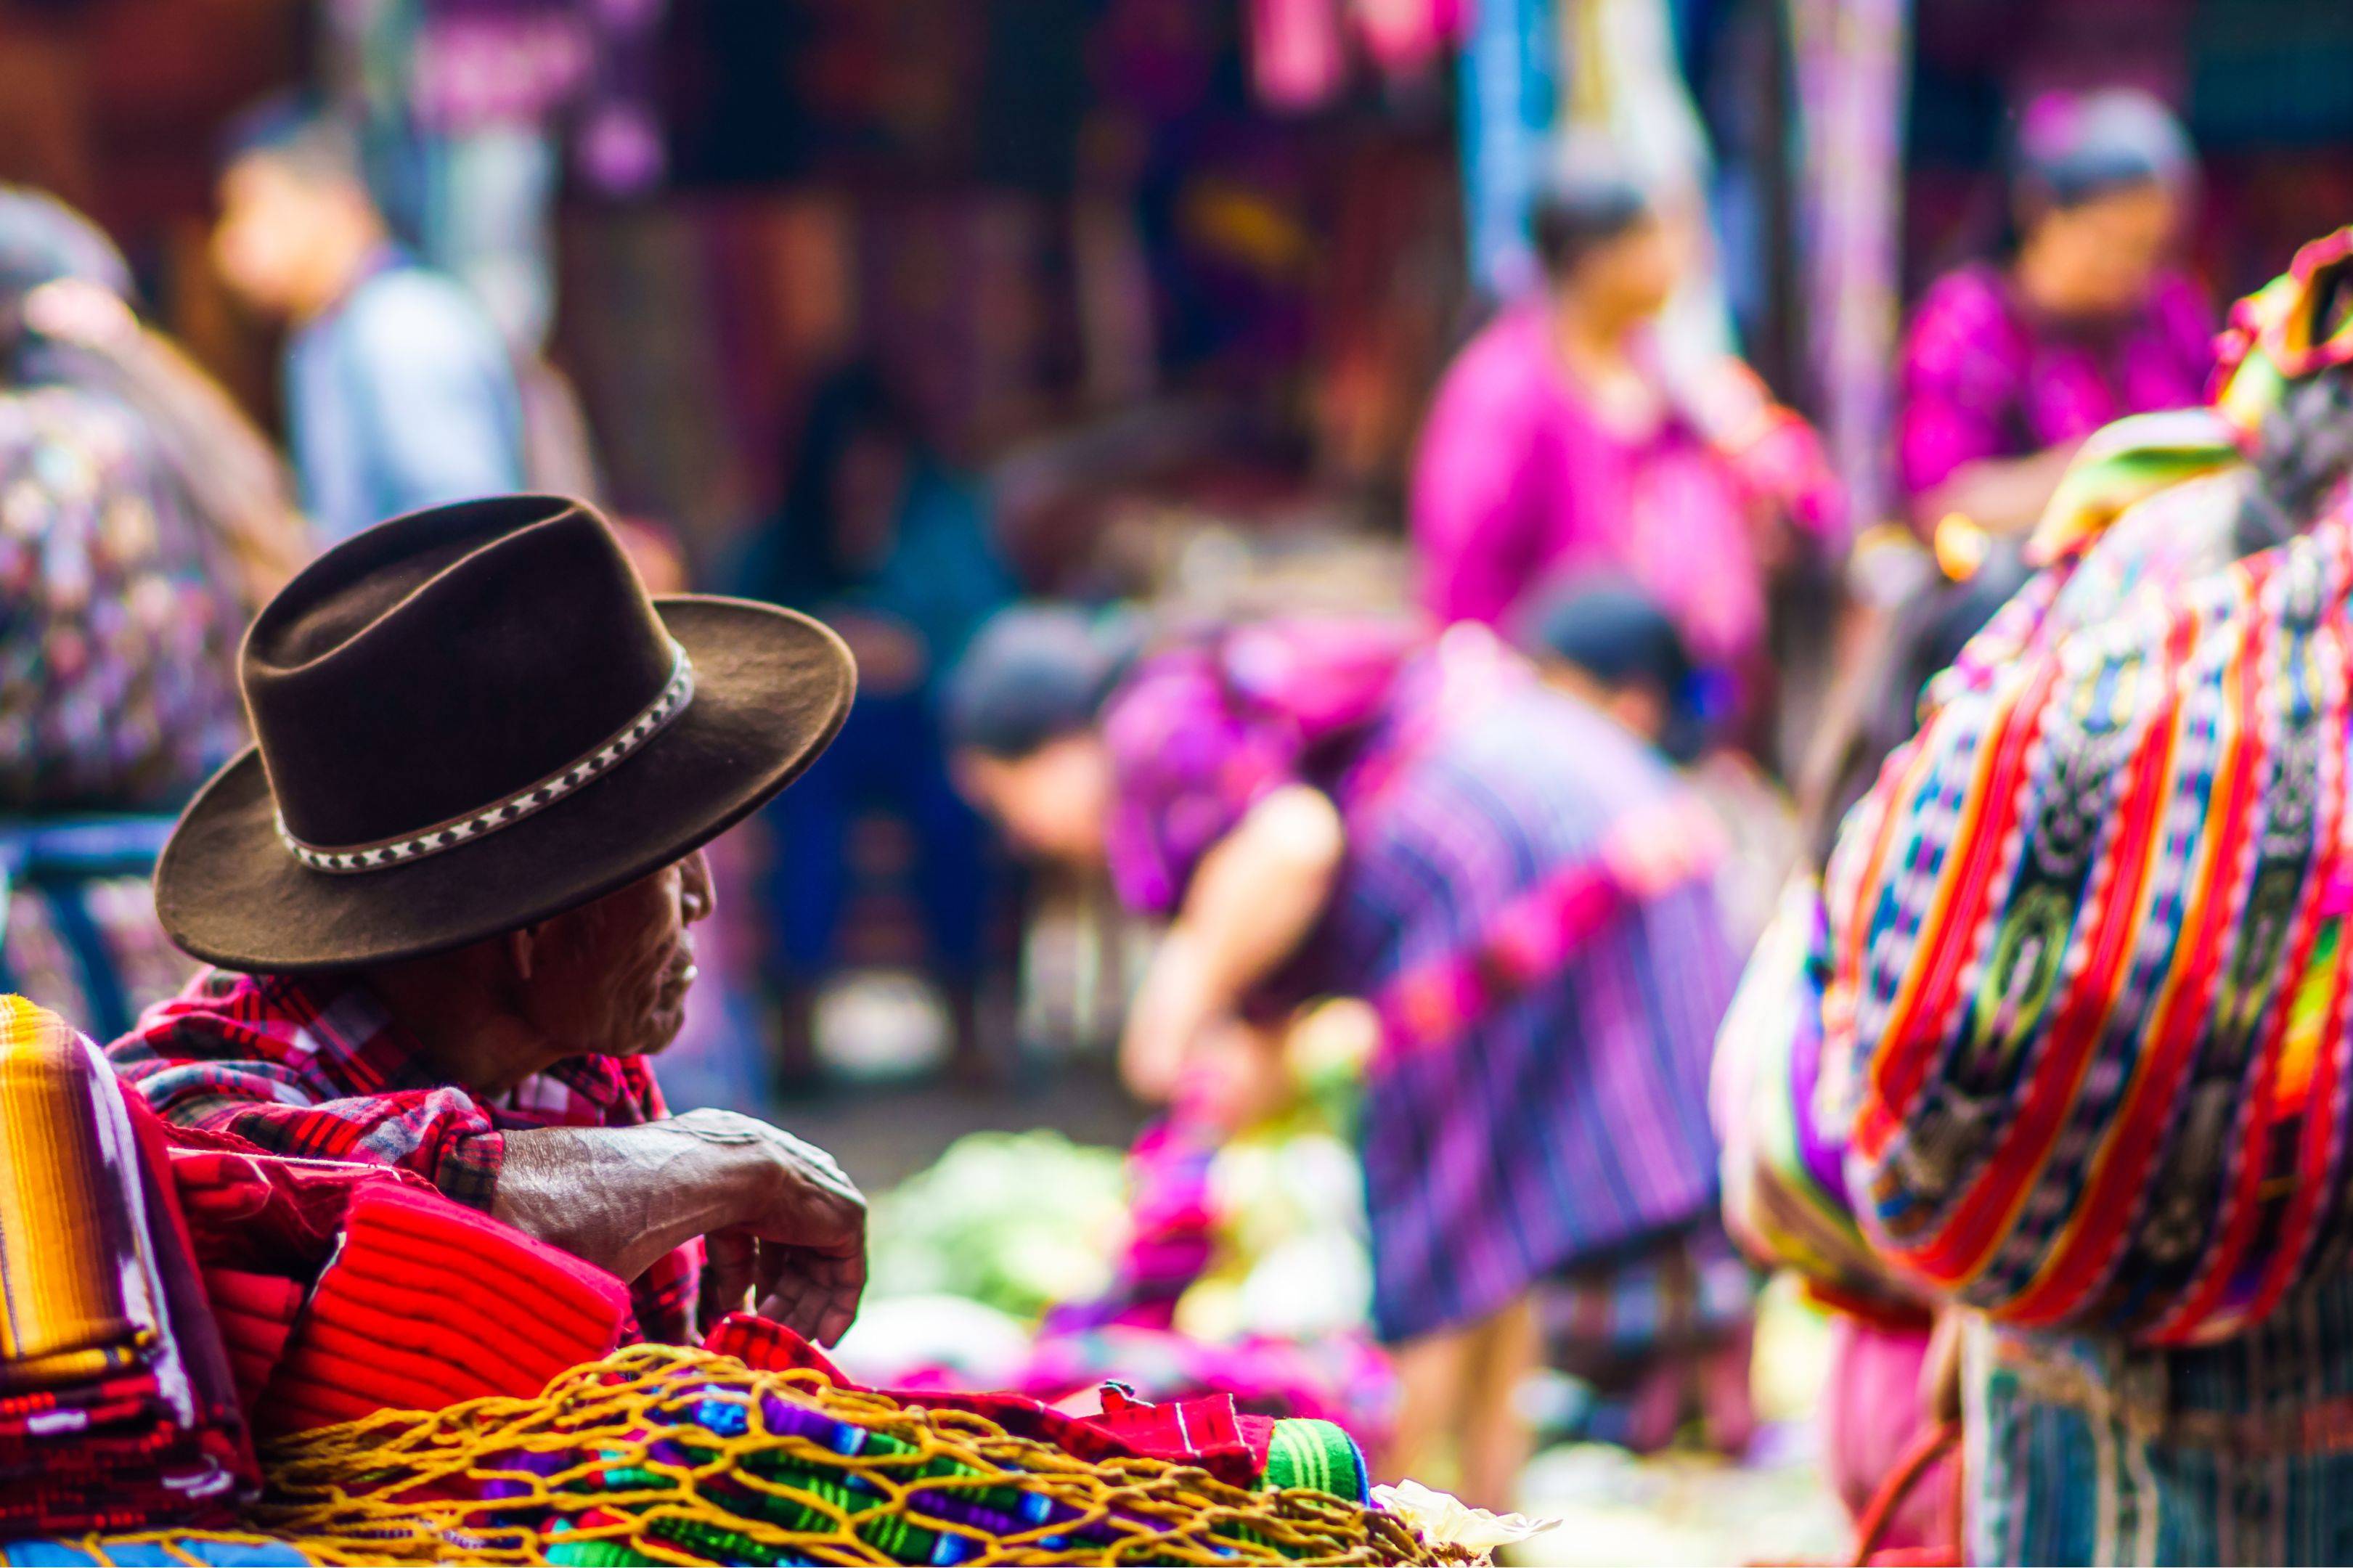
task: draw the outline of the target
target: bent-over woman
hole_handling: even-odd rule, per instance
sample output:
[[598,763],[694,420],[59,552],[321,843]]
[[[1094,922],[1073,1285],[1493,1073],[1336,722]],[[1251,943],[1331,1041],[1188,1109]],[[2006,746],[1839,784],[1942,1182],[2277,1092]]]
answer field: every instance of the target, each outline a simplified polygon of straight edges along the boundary
[[958,676],[949,706],[966,787],[1032,852],[1107,867],[1125,903],[1170,919],[1122,1042],[1125,1076],[1146,1097],[1170,1099],[1201,1073],[1247,1076],[1281,1070],[1270,1049],[1233,1048],[1248,1025],[1321,995],[1365,997],[1380,1017],[1380,1041],[1366,1074],[1359,1135],[1373,1249],[1375,1328],[1397,1353],[1404,1393],[1391,1470],[1414,1468],[1443,1436],[1454,1441],[1468,1499],[1503,1505],[1526,1447],[1510,1396],[1540,1355],[1533,1288],[1579,1266],[1651,1264],[1713,1216],[1717,1185],[1704,1092],[1710,1046],[1735,967],[1688,805],[1664,763],[1599,711],[1553,690],[1482,626],[1458,626],[1433,641],[1381,623],[1306,619],[1232,626],[1176,641],[1126,671],[1074,611],[1020,610],[992,623]]

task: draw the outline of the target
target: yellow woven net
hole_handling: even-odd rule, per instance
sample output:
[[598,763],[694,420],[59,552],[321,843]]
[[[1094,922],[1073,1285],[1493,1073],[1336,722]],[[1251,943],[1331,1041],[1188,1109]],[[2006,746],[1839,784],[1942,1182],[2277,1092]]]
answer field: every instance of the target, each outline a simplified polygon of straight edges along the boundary
[[1422,1563],[1433,1559],[1395,1517],[1314,1491],[1250,1492],[1222,1484],[1200,1470],[1143,1459],[1089,1463],[969,1414],[908,1407],[882,1395],[840,1389],[811,1373],[765,1373],[702,1351],[647,1344],[564,1373],[536,1399],[485,1398],[434,1413],[386,1412],[280,1442],[264,1452],[269,1490],[247,1519],[262,1535],[205,1539],[284,1541],[322,1563],[441,1561],[578,1564],[745,1563]]

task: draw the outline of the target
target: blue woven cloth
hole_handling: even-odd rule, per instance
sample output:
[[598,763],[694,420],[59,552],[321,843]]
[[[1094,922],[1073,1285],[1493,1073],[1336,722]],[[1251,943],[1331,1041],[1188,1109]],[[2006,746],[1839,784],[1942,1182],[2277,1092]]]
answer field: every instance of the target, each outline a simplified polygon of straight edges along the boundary
[[2353,1560],[2353,1277],[2339,1272],[2282,1308],[2260,1328],[2210,1348],[2179,1351],[2132,1349],[2117,1337],[1986,1331],[1969,1347],[1967,1471],[1972,1481],[1968,1528],[1969,1561],[1983,1564],[2105,1562],[2179,1564],[2225,1563],[2343,1563]]

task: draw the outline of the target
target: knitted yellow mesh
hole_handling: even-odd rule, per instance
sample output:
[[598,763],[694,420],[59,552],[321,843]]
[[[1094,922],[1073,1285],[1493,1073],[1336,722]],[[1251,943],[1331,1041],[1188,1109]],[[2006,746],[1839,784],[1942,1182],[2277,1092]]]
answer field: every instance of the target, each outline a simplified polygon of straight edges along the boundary
[[[1055,1563],[1424,1563],[1433,1559],[1395,1517],[1314,1491],[1250,1492],[1222,1484],[1198,1469],[1138,1459],[1091,1464],[969,1414],[908,1407],[882,1395],[842,1390],[813,1373],[759,1372],[702,1351],[646,1344],[565,1373],[535,1399],[485,1398],[432,1413],[388,1412],[284,1440],[264,1450],[268,1491],[245,1515],[255,1534],[206,1534],[206,1541],[281,1541],[327,1563],[435,1561],[605,1564],[734,1562]],[[109,1542],[84,1542],[104,1563]]]

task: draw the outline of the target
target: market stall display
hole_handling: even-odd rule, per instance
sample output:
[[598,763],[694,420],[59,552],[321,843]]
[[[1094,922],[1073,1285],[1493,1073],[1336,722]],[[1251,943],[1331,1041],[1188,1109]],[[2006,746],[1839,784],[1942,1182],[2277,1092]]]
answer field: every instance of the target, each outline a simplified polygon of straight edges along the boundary
[[[894,1394],[859,1388],[791,1331],[745,1313],[724,1318],[702,1346],[631,1343],[622,1281],[456,1204],[402,1173],[269,1155],[232,1137],[165,1126],[120,1084],[94,1047],[57,1016],[11,996],[0,1005],[0,1463],[17,1483],[0,1505],[0,1562],[541,1562],[588,1565],[668,1562],[1432,1562],[1407,1511],[1374,1504],[1363,1450],[1337,1426],[1244,1414],[1230,1397],[1155,1405],[1107,1384],[1094,1415],[1075,1415],[1014,1393]],[[247,1424],[270,1435],[256,1462]]]

